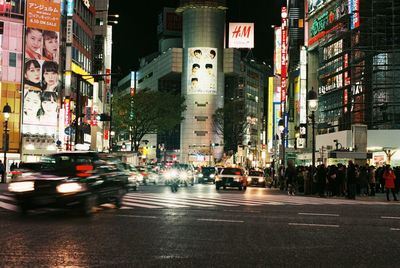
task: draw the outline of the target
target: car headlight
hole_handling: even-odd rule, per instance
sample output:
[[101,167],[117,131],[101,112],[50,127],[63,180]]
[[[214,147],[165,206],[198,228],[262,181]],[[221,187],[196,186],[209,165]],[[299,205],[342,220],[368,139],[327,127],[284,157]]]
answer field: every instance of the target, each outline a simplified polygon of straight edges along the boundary
[[263,182],[265,180],[263,178],[259,178],[258,181],[259,182]]
[[182,171],[179,173],[179,177],[182,179],[186,180],[188,177],[188,173],[186,171]]
[[213,178],[215,177],[215,174],[209,174],[211,175],[208,177]]
[[34,189],[34,182],[32,181],[24,181],[20,182],[13,182],[8,185],[8,188],[10,192],[24,192],[33,191]]
[[236,182],[239,182],[240,180],[240,178],[234,178],[235,183]]
[[57,191],[57,192],[62,193],[69,193],[78,192],[86,190],[86,186],[84,184],[75,182],[69,182],[67,183],[63,183],[59,185],[56,187]]
[[198,173],[198,177],[202,178],[204,176],[201,172],[199,175]]

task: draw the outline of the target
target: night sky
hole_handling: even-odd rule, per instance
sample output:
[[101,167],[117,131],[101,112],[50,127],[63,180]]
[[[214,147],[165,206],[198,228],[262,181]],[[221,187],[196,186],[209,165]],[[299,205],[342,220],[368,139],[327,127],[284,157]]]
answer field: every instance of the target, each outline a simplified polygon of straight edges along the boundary
[[[110,0],[110,10],[109,14],[119,14],[118,24],[113,26],[113,43],[112,66],[113,72],[121,71],[124,75],[133,70],[137,70],[139,66],[139,59],[159,50],[156,32],[157,18],[163,7],[176,7],[180,4],[178,0],[149,0],[143,1],[121,0]],[[253,57],[260,61],[264,61],[268,64],[272,65],[273,51],[273,30],[270,25],[280,25],[280,9],[282,5],[287,0],[267,0],[263,1],[257,0],[227,0],[228,4],[228,9],[226,15],[226,22],[255,22],[255,47],[252,51]]]

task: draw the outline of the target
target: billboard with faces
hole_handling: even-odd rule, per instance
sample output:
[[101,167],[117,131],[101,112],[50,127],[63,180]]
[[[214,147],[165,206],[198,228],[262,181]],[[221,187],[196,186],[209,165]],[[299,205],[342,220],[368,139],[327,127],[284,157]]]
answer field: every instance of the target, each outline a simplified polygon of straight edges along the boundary
[[188,48],[188,57],[187,94],[217,94],[217,54],[218,52],[216,48],[202,47]]
[[41,133],[44,129],[48,132],[54,133],[57,126],[57,122],[59,103],[59,42],[60,20],[60,0],[27,0],[26,5],[26,19],[25,32],[24,57],[23,82],[23,132],[37,133]]

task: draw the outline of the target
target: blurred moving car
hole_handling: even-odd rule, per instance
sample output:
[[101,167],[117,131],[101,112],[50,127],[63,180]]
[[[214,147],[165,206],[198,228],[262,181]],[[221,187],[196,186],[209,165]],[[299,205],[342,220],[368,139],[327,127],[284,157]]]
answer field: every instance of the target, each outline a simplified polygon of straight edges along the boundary
[[257,186],[266,187],[267,185],[267,184],[264,172],[259,170],[250,170],[247,178],[248,186]]
[[140,172],[143,177],[143,179],[142,181],[144,185],[148,185],[146,184],[151,183],[155,185],[158,183],[159,183],[159,175],[156,171],[151,168],[143,166],[135,166],[136,169]]
[[140,183],[144,182],[143,181],[143,175],[136,169],[134,165],[126,163],[123,163],[123,165],[125,169],[128,174],[128,189],[130,190],[137,191],[139,187]]
[[216,191],[217,190],[219,190],[222,186],[224,190],[227,187],[238,187],[239,190],[246,190],[247,186],[247,178],[245,170],[243,168],[233,167],[224,167],[220,172],[215,178]]
[[64,152],[50,155],[43,158],[40,163],[40,170],[32,170],[32,172],[23,172],[9,183],[9,191],[14,194],[21,212],[24,214],[29,210],[40,208],[68,208],[76,210],[83,215],[91,215],[93,207],[105,203],[113,202],[117,208],[121,207],[123,197],[127,191],[128,183],[128,176],[119,160],[108,157],[107,155],[95,152]]
[[199,184],[200,183],[213,182],[214,184],[215,177],[217,173],[217,169],[214,167],[201,167],[198,174],[197,175]]

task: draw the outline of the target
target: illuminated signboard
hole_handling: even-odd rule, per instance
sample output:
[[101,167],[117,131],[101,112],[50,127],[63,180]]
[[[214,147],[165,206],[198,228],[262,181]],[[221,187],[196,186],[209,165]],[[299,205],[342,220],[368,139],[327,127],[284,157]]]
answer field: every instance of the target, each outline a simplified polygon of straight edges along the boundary
[[217,58],[218,54],[217,48],[201,47],[188,48],[188,61],[187,90],[187,94],[217,94]]
[[308,0],[308,13],[309,15],[316,11],[318,9],[326,4],[332,0]]
[[347,3],[343,1],[344,2],[339,2],[333,7],[325,11],[319,16],[314,19],[311,24],[310,31],[310,37],[312,38],[316,36],[322,32],[331,24],[337,21],[345,15],[346,15],[347,7]]
[[281,77],[281,111],[283,115],[285,112],[286,93],[287,83],[286,79],[287,73],[287,37],[287,9],[286,7],[282,7],[281,12],[281,19],[282,23],[281,28]]
[[281,27],[275,27],[275,32],[274,30],[275,36],[275,41],[274,58],[274,74],[281,74]]
[[67,16],[73,16],[74,10],[74,0],[67,0]]
[[359,27],[360,25],[360,16],[359,12],[360,0],[348,0],[348,4],[349,8],[348,9],[350,15],[351,13],[351,29],[354,29]]
[[229,23],[229,48],[254,48],[254,23]]
[[47,134],[55,133],[58,121],[59,97],[60,88],[59,83],[59,41],[60,19],[60,0],[49,1],[43,0],[28,0],[26,10],[26,21],[25,44],[24,49],[25,53],[25,57],[23,81],[23,132],[40,133],[46,128]]

